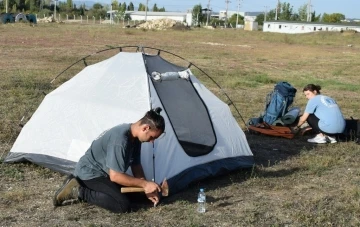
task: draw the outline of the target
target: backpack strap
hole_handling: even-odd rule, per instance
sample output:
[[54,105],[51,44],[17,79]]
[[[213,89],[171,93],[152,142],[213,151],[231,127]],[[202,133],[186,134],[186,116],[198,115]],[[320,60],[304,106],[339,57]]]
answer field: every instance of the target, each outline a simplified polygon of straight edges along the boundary
[[283,104],[283,109],[280,117],[284,116],[287,110],[288,97],[285,97],[285,100]]

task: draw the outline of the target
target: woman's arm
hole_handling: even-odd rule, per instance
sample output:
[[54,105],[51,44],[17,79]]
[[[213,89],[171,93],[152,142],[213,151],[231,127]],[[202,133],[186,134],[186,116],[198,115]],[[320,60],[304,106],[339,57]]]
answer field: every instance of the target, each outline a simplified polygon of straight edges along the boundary
[[299,128],[300,128],[301,125],[304,124],[309,116],[309,113],[304,113],[300,118],[298,123],[296,127]]

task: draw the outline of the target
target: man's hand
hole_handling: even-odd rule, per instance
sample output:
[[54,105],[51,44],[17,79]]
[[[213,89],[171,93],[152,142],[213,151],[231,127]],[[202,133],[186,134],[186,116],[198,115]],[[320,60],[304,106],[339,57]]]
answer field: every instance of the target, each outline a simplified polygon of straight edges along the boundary
[[144,187],[143,186],[145,194],[151,193],[155,193],[156,191],[156,193],[161,192],[161,187],[156,183],[152,181],[146,181],[146,183]]
[[159,192],[161,192],[161,187],[156,183],[152,181],[147,181],[145,187],[144,186],[144,191],[148,199],[152,201],[154,204],[155,207],[158,204],[159,200]]
[[291,127],[290,129],[293,134],[295,134],[299,133],[300,129],[300,127],[296,126],[295,127]]
[[147,198],[153,202],[154,204],[154,208],[159,202],[159,198],[160,200],[159,195],[157,191],[156,192],[150,193],[146,193]]

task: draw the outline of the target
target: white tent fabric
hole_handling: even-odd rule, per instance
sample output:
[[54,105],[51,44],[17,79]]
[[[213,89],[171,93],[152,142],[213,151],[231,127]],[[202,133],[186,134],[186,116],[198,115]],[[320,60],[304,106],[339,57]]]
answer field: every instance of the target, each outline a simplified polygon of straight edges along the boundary
[[[13,162],[28,160],[43,166],[59,171],[67,173],[71,172],[77,161],[86,151],[94,139],[104,131],[118,124],[136,122],[150,109],[158,106],[165,110],[153,84],[151,76],[147,73],[143,53],[132,53],[122,52],[102,62],[87,67],[71,79],[47,95],[32,117],[22,130],[14,144],[5,162]],[[243,132],[232,115],[229,107],[212,93],[191,74],[190,80],[194,87],[206,106],[217,138],[215,146],[209,154],[196,157],[189,156],[181,146],[174,131],[170,120],[165,111],[161,112],[165,120],[166,126],[166,136],[155,141],[154,145],[150,143],[142,143],[141,161],[147,179],[153,179],[160,184],[164,178],[168,179],[170,188],[172,193],[183,188],[192,181],[216,175],[225,169],[229,171],[240,168],[250,167],[253,163],[253,156]]]

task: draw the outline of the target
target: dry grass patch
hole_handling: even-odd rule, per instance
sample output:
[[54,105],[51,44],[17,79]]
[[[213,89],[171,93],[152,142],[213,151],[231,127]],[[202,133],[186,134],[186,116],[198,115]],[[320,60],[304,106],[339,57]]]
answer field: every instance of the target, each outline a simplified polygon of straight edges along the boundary
[[[303,86],[309,83],[319,83],[323,88],[322,92],[336,98],[346,117],[360,118],[359,109],[360,82],[358,76],[360,61],[358,34],[327,33],[323,32],[299,35],[291,35],[222,29],[210,30],[195,29],[191,30],[143,31],[136,29],[123,29],[118,26],[66,24],[40,24],[34,28],[22,24],[0,25],[0,51],[3,55],[0,68],[0,154],[6,155],[21,129],[17,125],[26,111],[25,123],[43,99],[42,91],[49,92],[79,72],[85,66],[82,61],[50,84],[51,80],[71,64],[90,54],[112,47],[140,45],[159,48],[181,56],[198,66],[219,83],[221,90],[205,75],[193,67],[193,73],[212,91],[228,104],[226,92],[240,111],[242,118],[231,108],[239,124],[245,129],[242,119],[257,116],[264,108],[265,95],[272,90],[275,83],[281,80],[288,81],[299,90],[294,105],[304,108],[306,100],[301,93]],[[305,142],[309,136],[297,137],[291,140],[245,133],[254,155],[256,164],[253,169],[236,171],[230,174],[194,183],[185,190],[164,200],[158,207],[154,208],[146,200],[139,203],[132,213],[116,215],[85,203],[80,203],[53,209],[52,196],[65,176],[32,164],[0,164],[0,226],[218,226],[359,226],[360,172],[358,167],[360,148],[352,142],[321,146],[315,146]],[[200,186],[206,188],[208,199],[208,212],[202,215],[195,213],[197,191]],[[89,57],[85,63],[92,64],[116,54],[120,49],[116,49]],[[187,67],[187,63],[162,52],[161,55]]]

